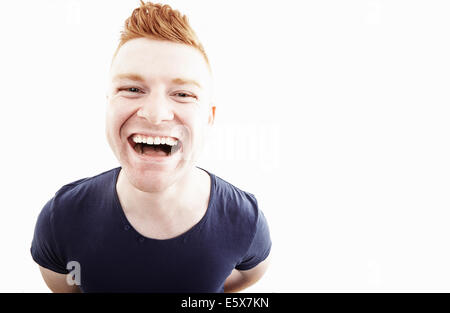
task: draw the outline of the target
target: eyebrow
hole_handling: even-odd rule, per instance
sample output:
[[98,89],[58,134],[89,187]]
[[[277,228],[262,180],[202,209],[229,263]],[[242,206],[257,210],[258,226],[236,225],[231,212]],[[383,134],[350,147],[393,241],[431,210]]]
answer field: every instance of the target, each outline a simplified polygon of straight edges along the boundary
[[197,81],[190,79],[176,78],[172,80],[172,83],[180,85],[183,85],[190,84],[198,86],[199,88],[203,88],[202,87]]
[[[124,79],[127,79],[141,82],[145,82],[145,80],[141,75],[132,73],[124,73],[122,74],[118,74],[114,76],[113,81]],[[192,79],[178,78],[173,78],[171,82],[178,85],[185,85],[190,84],[198,86],[199,88],[203,87],[196,81]]]
[[114,76],[113,81],[124,79],[134,80],[137,81],[144,82],[145,80],[143,77],[137,74],[127,73],[123,74],[116,74],[118,75]]

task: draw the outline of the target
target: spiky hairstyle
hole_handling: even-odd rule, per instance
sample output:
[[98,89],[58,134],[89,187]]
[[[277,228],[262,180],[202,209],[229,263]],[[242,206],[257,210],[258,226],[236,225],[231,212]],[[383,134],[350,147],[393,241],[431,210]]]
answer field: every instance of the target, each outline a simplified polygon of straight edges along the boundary
[[126,19],[123,31],[121,32],[120,41],[113,58],[115,57],[121,46],[130,40],[138,38],[147,38],[159,40],[165,40],[173,42],[185,44],[193,47],[200,51],[210,69],[210,66],[208,58],[202,45],[197,36],[189,24],[188,18],[177,10],[173,10],[169,5],[156,4],[149,2],[144,3],[142,0],[140,0],[141,4],[138,8],[134,9],[130,17]]

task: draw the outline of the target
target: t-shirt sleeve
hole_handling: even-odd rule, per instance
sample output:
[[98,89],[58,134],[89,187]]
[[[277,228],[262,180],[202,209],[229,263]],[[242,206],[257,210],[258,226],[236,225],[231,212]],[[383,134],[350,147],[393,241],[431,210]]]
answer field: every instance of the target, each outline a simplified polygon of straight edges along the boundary
[[65,274],[69,272],[66,267],[58,250],[54,230],[54,219],[53,208],[54,201],[53,197],[44,207],[39,214],[35,227],[34,234],[30,250],[33,260],[40,265],[55,272]]
[[246,254],[242,260],[239,264],[234,267],[238,270],[248,270],[254,267],[267,258],[270,252],[272,244],[268,225],[267,221],[262,211],[258,208],[258,216],[257,220],[255,233],[253,239],[249,248]]

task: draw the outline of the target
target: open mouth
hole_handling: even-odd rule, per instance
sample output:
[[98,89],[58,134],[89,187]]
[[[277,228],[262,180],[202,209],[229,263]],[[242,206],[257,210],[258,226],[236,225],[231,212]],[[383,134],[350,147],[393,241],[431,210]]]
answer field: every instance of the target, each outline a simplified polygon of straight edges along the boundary
[[129,143],[136,153],[143,156],[158,157],[167,157],[173,155],[178,152],[181,148],[181,142],[177,138],[171,137],[155,137],[139,135],[134,134],[128,138]]

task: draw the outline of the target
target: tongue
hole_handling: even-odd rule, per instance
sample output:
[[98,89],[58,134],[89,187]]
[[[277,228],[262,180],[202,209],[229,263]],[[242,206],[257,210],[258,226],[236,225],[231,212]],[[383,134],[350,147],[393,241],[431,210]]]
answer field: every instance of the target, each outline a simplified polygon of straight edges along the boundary
[[150,156],[167,156],[166,152],[165,152],[161,149],[146,145],[144,145],[143,150],[143,154]]

